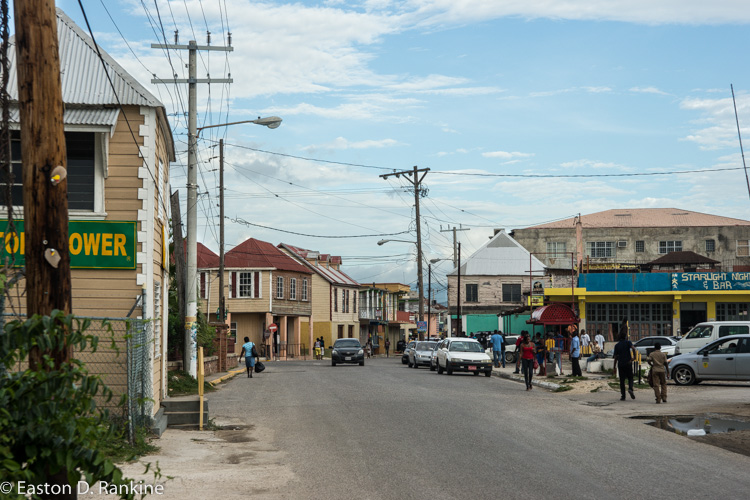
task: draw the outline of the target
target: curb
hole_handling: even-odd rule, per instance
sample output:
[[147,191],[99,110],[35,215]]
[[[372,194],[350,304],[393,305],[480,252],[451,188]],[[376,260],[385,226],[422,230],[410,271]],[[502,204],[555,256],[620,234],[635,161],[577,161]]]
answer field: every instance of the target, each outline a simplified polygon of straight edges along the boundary
[[213,386],[225,380],[232,378],[238,374],[242,373],[246,370],[244,369],[237,369],[229,371],[227,374],[212,380],[211,380],[207,382]]
[[[558,384],[544,380],[539,380],[535,378],[532,381],[532,385],[538,386],[553,391],[557,390],[562,386]],[[525,384],[525,380],[523,377],[517,376],[514,374],[509,374],[500,372],[496,372],[498,377]],[[494,369],[492,373],[495,373]]]

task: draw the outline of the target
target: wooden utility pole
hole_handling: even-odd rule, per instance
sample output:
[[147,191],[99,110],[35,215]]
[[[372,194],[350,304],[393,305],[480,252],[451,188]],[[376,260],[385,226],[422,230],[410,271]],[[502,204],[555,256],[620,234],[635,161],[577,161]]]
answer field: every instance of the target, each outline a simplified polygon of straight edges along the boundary
[[[14,4],[16,39],[16,52],[23,174],[23,193],[25,232],[26,291],[27,314],[49,315],[55,309],[70,313],[72,308],[71,295],[70,257],[68,247],[68,210],[66,168],[66,149],[63,120],[63,110],[55,4],[53,0],[16,0]],[[70,360],[70,348],[51,353],[57,366]],[[43,354],[35,349],[30,355],[31,368],[37,368]]]
[[220,240],[219,283],[219,304],[217,322],[226,323],[225,294],[224,272],[225,262],[225,251],[224,230],[225,226],[224,215],[224,143],[222,138],[219,142],[219,157],[220,161],[219,174],[220,191],[219,195],[220,203]]
[[[179,196],[179,192],[175,191],[170,197],[171,207],[174,248],[175,272],[175,278],[178,297],[178,312],[180,320],[180,324],[184,324],[185,312],[185,278],[186,274],[185,255],[185,246],[183,236]],[[188,347],[183,346],[183,370],[186,370],[187,363],[189,358],[189,352]]]
[[453,264],[455,269],[458,265],[457,250],[457,238],[456,231],[466,231],[471,229],[469,228],[461,228],[463,227],[456,228],[455,225],[452,229],[449,227],[445,230],[443,230],[441,225],[440,232],[444,232],[451,231],[453,232]]

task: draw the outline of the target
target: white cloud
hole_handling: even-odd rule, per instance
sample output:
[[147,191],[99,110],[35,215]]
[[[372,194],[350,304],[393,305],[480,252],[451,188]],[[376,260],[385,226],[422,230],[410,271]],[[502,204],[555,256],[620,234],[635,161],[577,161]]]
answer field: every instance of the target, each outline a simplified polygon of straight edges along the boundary
[[560,166],[567,169],[581,168],[588,169],[586,168],[595,169],[606,169],[631,170],[622,165],[611,162],[604,162],[585,159],[580,159],[578,160],[561,163]]
[[335,149],[339,150],[354,149],[365,149],[391,147],[399,144],[397,140],[391,139],[372,140],[354,141],[350,141],[343,137],[338,137],[329,143],[320,145],[308,146],[303,149],[307,150],[314,149]]
[[493,152],[488,152],[482,153],[482,156],[488,158],[499,158],[504,159],[523,158],[527,158],[535,155],[532,153],[511,152],[501,151],[495,151]]
[[[680,108],[700,113],[700,119],[694,123],[704,126],[685,136],[683,140],[694,142],[703,150],[714,150],[724,148],[738,147],[737,126],[734,110],[734,106],[731,98],[713,99],[687,98],[680,103]],[[750,115],[750,96],[744,95],[736,95],[737,114],[741,117]],[[750,126],[750,120],[744,120],[740,117],[740,125]],[[746,127],[742,131],[742,136],[747,137],[750,132]]]
[[629,89],[630,92],[639,93],[645,93],[663,95],[669,95],[669,94],[663,91],[662,91],[655,87],[633,87]]

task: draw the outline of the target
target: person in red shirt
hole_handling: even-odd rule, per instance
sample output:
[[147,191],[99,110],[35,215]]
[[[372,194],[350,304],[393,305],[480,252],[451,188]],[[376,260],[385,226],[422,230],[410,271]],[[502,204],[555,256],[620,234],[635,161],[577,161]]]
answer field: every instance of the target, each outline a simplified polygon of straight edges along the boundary
[[523,340],[520,346],[520,352],[521,356],[522,370],[527,388],[525,389],[528,391],[532,389],[532,381],[534,370],[534,360],[536,347],[534,343],[532,343],[528,332],[523,336]]

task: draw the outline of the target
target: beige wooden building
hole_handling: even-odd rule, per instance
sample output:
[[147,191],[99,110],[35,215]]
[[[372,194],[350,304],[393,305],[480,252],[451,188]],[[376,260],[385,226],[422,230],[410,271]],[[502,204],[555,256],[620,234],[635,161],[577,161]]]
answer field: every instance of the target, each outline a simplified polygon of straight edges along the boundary
[[[312,330],[309,326],[312,309],[311,278],[313,273],[270,243],[250,238],[225,254],[225,302],[228,313],[226,321],[230,328],[230,336],[236,339],[235,352],[240,353],[244,336],[262,347],[262,356],[283,358],[301,356],[304,350],[309,350]],[[219,302],[219,257],[205,246],[198,243],[199,309],[208,312],[210,320],[215,321]],[[277,325],[276,335],[271,334],[271,325]],[[302,331],[303,324],[307,324],[307,331]]]
[[[72,282],[72,312],[80,316],[118,318],[139,317],[145,320],[146,350],[142,394],[147,397],[146,416],[154,418],[166,393],[166,349],[168,268],[164,253],[168,249],[169,191],[169,167],[175,156],[173,140],[164,105],[101,49],[101,61],[90,37],[58,8],[57,25],[59,43],[64,121],[68,160],[69,242]],[[13,169],[16,181],[11,190],[16,220],[23,218],[18,96],[14,41],[11,41],[9,87],[11,106]],[[96,356],[82,358],[93,372],[102,374],[106,383],[119,395],[126,391],[127,377],[124,351],[118,357],[102,348]],[[23,291],[26,283],[22,279],[12,293],[13,299],[4,312],[25,310]],[[113,322],[119,344],[124,348],[123,334]],[[22,249],[16,249],[16,266],[23,263]],[[17,233],[23,235],[23,223],[16,222]],[[1,207],[7,220],[6,200]],[[114,91],[107,78],[105,68],[112,80]],[[3,222],[0,231],[7,232],[7,225]]]
[[[357,310],[358,306],[359,284],[341,270],[342,261],[341,257],[300,248],[281,243],[278,247],[297,261],[313,271],[312,280],[312,332],[314,340],[323,336],[325,348],[329,348],[337,338],[357,338],[359,334],[359,316]],[[302,329],[309,328],[307,324],[303,322]]]

